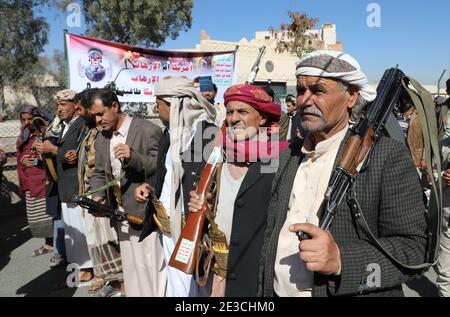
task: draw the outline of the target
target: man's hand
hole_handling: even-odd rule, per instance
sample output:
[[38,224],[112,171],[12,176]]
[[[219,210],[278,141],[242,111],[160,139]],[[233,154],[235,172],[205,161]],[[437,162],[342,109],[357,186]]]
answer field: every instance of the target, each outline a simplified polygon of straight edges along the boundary
[[445,182],[449,185],[450,185],[450,169],[446,170],[444,173],[443,171],[442,177]]
[[[191,199],[190,197],[190,202],[188,203],[189,211],[192,212],[196,212],[200,211],[203,207],[204,205],[204,201],[200,199],[200,195],[198,195],[195,191],[191,191],[190,193]],[[206,193],[206,198],[208,205],[210,209],[213,204],[213,197],[211,193]]]
[[418,168],[422,171],[427,171],[427,165],[426,161],[422,159],[420,163]]
[[68,164],[74,164],[76,163],[78,158],[75,150],[68,150],[65,155],[65,159]]
[[47,140],[43,142],[36,142],[35,145],[37,151],[41,154],[47,153],[51,153],[55,155],[57,155],[58,148],[54,145],[48,140]]
[[[91,199],[99,203],[104,204],[106,200],[105,201],[105,197],[97,196],[96,196]],[[106,217],[106,214],[101,212],[95,212],[91,211],[89,212],[92,216],[97,217]]]
[[154,191],[154,190],[149,184],[145,183],[144,183],[135,188],[135,200],[139,203],[146,203],[148,200],[150,193]]
[[312,239],[301,241],[299,245],[300,255],[300,260],[304,262],[308,270],[312,272],[317,272],[324,275],[340,274],[341,265],[340,252],[339,248],[330,232],[323,230],[318,227],[311,224],[294,224],[289,229],[292,233],[302,231],[308,234]]
[[22,156],[21,160],[21,164],[26,167],[29,168],[33,166],[33,164],[34,158],[29,155],[26,155]]
[[116,144],[118,145],[114,146],[113,150],[115,158],[119,160],[124,159],[130,159],[131,157],[131,148],[126,144]]

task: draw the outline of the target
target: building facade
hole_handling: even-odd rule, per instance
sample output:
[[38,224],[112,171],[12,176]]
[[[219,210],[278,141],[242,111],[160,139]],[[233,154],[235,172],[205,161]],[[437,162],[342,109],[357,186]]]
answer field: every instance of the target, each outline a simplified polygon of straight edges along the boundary
[[[200,43],[196,45],[195,51],[227,51],[237,49],[236,67],[237,71],[237,83],[245,83],[249,77],[253,65],[259,53],[259,48],[265,45],[267,49],[261,60],[258,73],[255,82],[256,85],[270,85],[276,94],[276,101],[283,103],[283,98],[288,94],[295,94],[296,79],[295,74],[295,66],[298,61],[299,57],[286,52],[282,53],[276,52],[277,43],[276,36],[269,31],[261,31],[255,33],[255,38],[250,40],[243,38],[238,42],[229,42],[210,39],[206,32],[202,30]],[[342,51],[343,46],[341,42],[337,42],[336,25],[330,23],[322,25],[320,29],[307,31],[311,37],[310,44],[313,49],[326,49]]]

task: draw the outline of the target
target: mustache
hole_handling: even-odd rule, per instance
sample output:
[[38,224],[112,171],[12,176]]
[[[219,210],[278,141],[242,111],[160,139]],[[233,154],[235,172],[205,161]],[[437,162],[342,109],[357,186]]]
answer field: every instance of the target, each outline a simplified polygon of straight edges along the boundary
[[233,129],[246,129],[245,125],[241,124],[242,123],[238,123],[236,124],[232,124],[230,127],[231,131]]
[[321,110],[314,106],[309,106],[311,107],[301,108],[300,111],[300,115],[313,115],[321,117],[323,116],[323,114]]

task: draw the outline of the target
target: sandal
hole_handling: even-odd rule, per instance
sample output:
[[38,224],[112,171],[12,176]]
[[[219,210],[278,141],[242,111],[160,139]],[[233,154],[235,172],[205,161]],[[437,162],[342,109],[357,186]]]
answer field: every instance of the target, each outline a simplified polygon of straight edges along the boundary
[[93,295],[93,297],[121,297],[121,290],[113,287],[108,284],[104,286],[97,294]]
[[88,293],[93,294],[97,292],[102,289],[105,285],[105,280],[101,277],[95,277],[89,289],[88,288]]
[[53,248],[50,249],[46,248],[44,245],[42,246],[38,249],[33,252],[32,256],[35,257],[49,253],[53,251]]
[[59,254],[55,254],[50,260],[50,266],[51,268],[55,268],[66,263],[65,259],[60,255]]

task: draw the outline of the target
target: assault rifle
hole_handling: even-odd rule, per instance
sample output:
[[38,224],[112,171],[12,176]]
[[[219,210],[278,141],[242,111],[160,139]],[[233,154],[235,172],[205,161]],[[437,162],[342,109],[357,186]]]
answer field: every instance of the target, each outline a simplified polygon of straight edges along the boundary
[[141,225],[144,221],[144,219],[140,217],[133,215],[112,207],[105,205],[93,200],[86,197],[76,195],[72,198],[72,202],[80,206],[89,210],[89,212],[94,212],[101,213],[105,214],[108,218],[112,218],[119,221],[127,220],[128,222]]
[[[352,186],[357,175],[364,170],[368,163],[372,149],[383,133],[384,127],[388,119],[392,114],[394,110],[398,110],[399,104],[399,98],[403,89],[402,82],[405,75],[402,71],[396,68],[386,70],[377,88],[377,97],[369,106],[358,122],[351,129],[350,135],[345,146],[340,155],[324,196],[324,205],[323,216],[319,225],[321,229],[325,230],[329,229],[336,214],[336,210],[344,198],[352,193]],[[301,231],[296,233],[300,241],[310,239],[309,235]]]
[[266,46],[264,45],[259,48],[259,53],[252,68],[247,81],[245,82],[248,84],[253,84],[256,78],[256,76],[259,70],[259,66],[262,58],[266,50]]

